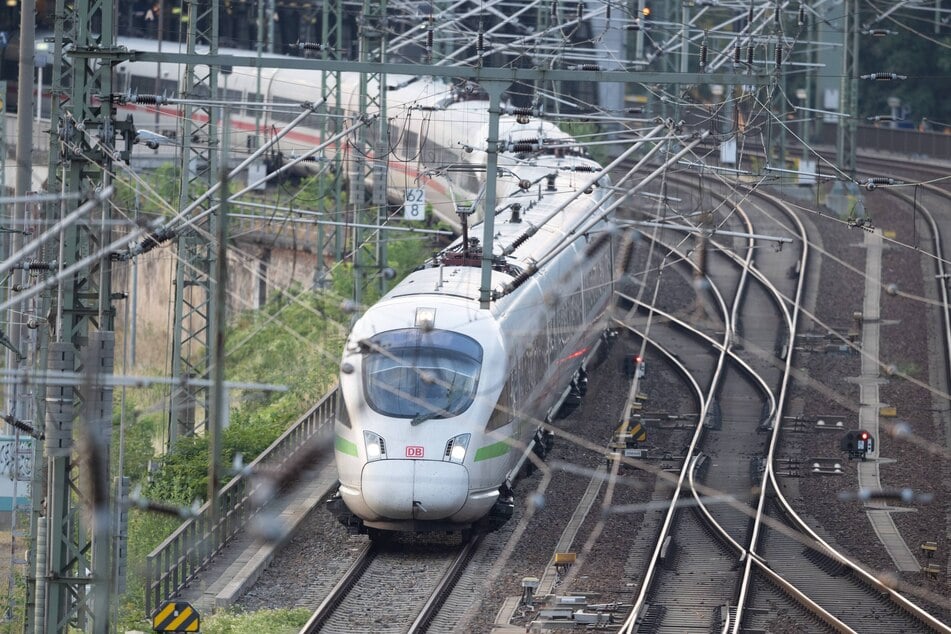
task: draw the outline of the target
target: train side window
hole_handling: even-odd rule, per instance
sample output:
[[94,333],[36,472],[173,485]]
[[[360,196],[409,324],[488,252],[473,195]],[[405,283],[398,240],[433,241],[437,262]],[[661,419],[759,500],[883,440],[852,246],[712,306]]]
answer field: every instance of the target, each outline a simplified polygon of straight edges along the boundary
[[228,89],[225,98],[229,103],[240,103],[244,94],[239,90]]
[[275,105],[271,112],[271,118],[273,121],[287,123],[293,121],[300,113],[300,101],[297,101],[279,97],[273,97],[272,101]]
[[263,100],[261,94],[249,91],[247,94],[245,112],[246,116],[252,117],[263,112],[262,106],[259,105]]
[[403,131],[404,137],[403,157],[407,160],[412,160],[416,158],[419,152],[419,135],[411,130],[407,129]]
[[348,408],[347,408],[342,395],[339,389],[338,390],[335,411],[335,417],[337,422],[348,428],[352,427]]
[[501,392],[499,399],[487,424],[486,431],[494,431],[511,422],[515,416],[514,408],[512,407],[511,390],[511,382],[507,381]]

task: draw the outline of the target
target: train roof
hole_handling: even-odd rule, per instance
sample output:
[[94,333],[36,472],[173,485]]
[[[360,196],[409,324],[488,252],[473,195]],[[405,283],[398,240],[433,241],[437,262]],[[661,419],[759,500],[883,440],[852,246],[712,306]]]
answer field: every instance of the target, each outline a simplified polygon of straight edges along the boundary
[[[155,39],[121,36],[116,39],[117,44],[130,50],[154,52],[159,51],[159,41]],[[168,40],[161,40],[161,52],[174,53],[185,53],[187,49],[186,43]],[[257,56],[256,51],[251,50],[226,47],[219,47],[218,53],[222,55],[246,56]],[[262,57],[277,59],[293,57],[287,55],[262,51]],[[210,50],[207,44],[198,43],[195,50],[200,53],[206,53]]]
[[[321,100],[323,75],[318,71],[299,69],[243,67],[232,67],[227,79],[228,91],[242,91],[252,94],[261,91],[266,100],[283,100],[289,102],[316,102]],[[452,87],[446,80],[439,78],[389,74],[386,78],[386,96],[388,108],[415,107],[434,109],[451,93]],[[140,77],[155,78],[160,71],[158,62],[136,60],[122,62],[116,67],[119,73],[128,73]],[[359,94],[360,79],[358,73],[348,72],[340,74],[341,103],[354,106]],[[158,52],[157,41],[139,38],[120,38],[117,43],[131,51]],[[163,78],[179,82],[182,65],[162,63],[161,70]],[[172,42],[162,42],[162,52],[174,53],[185,52],[185,45]],[[256,52],[229,48],[219,48],[219,54],[254,57]],[[272,59],[294,59],[289,56],[262,52],[262,57]]]
[[[590,159],[574,156],[553,156],[541,155],[534,160],[504,166],[497,181],[498,192],[492,248],[496,265],[491,274],[491,288],[499,289],[564,245],[581,238],[592,228],[589,224],[610,199],[610,180],[604,175],[593,184],[599,165]],[[453,297],[478,302],[481,288],[481,254],[477,249],[470,253],[463,250],[462,236],[423,268],[412,273],[386,295],[388,299],[422,294]],[[471,226],[468,233],[471,243],[482,243],[484,224]],[[529,238],[524,238],[531,227],[534,231]],[[593,230],[604,229],[603,224]]]
[[[573,239],[571,232],[584,227],[609,197],[609,179],[602,177],[593,185],[595,173],[601,169],[596,162],[582,157],[541,155],[534,161],[508,167],[508,172],[498,180],[498,208],[494,225],[494,252],[512,252],[508,257],[509,264],[520,269],[526,268],[529,262],[537,262],[567,240]],[[529,226],[538,229],[532,236],[513,249],[513,247]],[[531,187],[523,188],[526,181],[532,183]],[[521,206],[515,214],[515,205]],[[473,229],[479,232],[481,226]]]
[[[443,266],[439,267],[421,269],[412,273],[386,295],[386,299],[423,295],[437,295],[443,297],[454,297],[468,301],[478,301],[481,282],[481,269],[473,266]],[[511,281],[512,276],[498,271],[493,271],[491,281],[493,287]]]

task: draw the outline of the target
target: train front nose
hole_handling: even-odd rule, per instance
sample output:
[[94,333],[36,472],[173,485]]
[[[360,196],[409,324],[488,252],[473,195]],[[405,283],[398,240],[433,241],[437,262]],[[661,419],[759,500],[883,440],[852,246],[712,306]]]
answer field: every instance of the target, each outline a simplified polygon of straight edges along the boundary
[[362,489],[365,503],[372,511],[385,518],[397,520],[439,520],[448,518],[462,509],[467,499],[469,487],[468,469],[461,465],[447,462],[424,460],[391,460],[367,463],[362,473]]

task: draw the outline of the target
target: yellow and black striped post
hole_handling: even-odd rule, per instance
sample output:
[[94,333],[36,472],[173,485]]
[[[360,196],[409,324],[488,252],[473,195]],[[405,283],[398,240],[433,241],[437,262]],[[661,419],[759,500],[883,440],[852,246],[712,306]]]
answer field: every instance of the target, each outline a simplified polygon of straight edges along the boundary
[[641,424],[640,420],[631,420],[628,425],[628,434],[630,435],[631,439],[637,442],[645,442],[647,439],[647,434],[646,430]]
[[640,421],[639,417],[633,417],[622,419],[615,433],[615,437],[623,439],[628,438],[633,441],[639,442],[645,442],[647,439],[647,431]]
[[200,615],[189,603],[181,601],[177,602],[171,601],[162,604],[152,618],[153,631],[169,633],[190,632],[200,632]]

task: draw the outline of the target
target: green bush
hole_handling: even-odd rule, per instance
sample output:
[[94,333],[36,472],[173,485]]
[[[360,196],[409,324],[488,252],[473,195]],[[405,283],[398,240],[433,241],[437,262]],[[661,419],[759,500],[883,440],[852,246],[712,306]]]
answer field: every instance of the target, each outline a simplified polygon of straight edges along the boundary
[[[148,471],[150,461],[154,458],[155,450],[153,439],[161,436],[165,424],[165,416],[159,412],[144,413],[127,402],[123,426],[123,460],[122,473],[129,477],[133,487],[139,484],[144,484]],[[112,448],[111,463],[115,469],[119,470],[119,430],[121,411],[118,403],[114,411],[113,424],[115,430]]]

